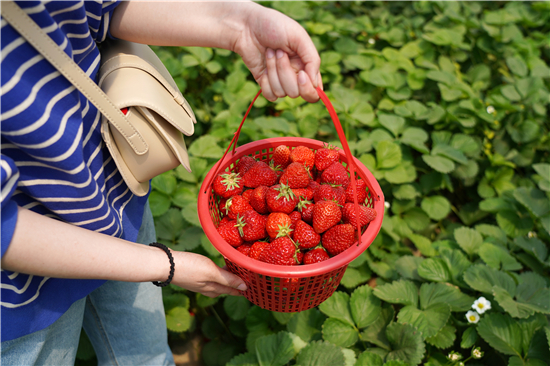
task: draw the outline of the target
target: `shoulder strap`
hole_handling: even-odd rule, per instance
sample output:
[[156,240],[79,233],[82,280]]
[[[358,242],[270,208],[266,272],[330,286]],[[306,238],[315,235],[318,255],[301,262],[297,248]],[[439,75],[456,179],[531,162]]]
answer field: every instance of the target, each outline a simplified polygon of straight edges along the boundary
[[0,8],[2,17],[14,28],[41,54],[89,100],[95,105],[98,109],[125,138],[136,154],[141,155],[145,154],[148,149],[146,142],[136,129],[131,125],[124,115],[111,101],[108,97],[97,85],[27,14],[16,4],[12,1],[3,1]]

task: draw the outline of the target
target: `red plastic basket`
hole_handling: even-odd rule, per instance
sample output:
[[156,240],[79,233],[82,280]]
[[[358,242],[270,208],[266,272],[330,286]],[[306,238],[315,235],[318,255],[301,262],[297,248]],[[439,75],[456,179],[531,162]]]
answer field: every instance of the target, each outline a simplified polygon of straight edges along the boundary
[[[367,183],[368,193],[366,204],[377,211],[377,216],[362,233],[357,243],[345,251],[323,262],[309,265],[281,266],[261,262],[245,256],[230,245],[218,234],[217,227],[222,217],[218,207],[218,200],[211,187],[211,182],[218,172],[235,170],[237,160],[246,155],[265,161],[270,159],[275,148],[283,143],[291,149],[301,145],[316,150],[323,147],[323,142],[311,139],[291,137],[271,138],[252,142],[236,148],[240,130],[254,102],[260,93],[257,94],[244,117],[239,128],[221,160],[210,170],[201,187],[198,199],[198,212],[200,221],[205,233],[214,246],[224,257],[228,270],[242,278],[247,285],[247,290],[242,293],[251,302],[265,309],[280,312],[299,312],[315,307],[330,297],[338,286],[349,263],[366,250],[379,232],[384,217],[384,196],[377,181],[368,169],[357,159],[352,156],[336,113],[324,92],[318,88],[318,92],[329,112],[337,129],[344,151],[339,150],[341,163],[347,167],[352,177],[351,185],[355,188],[355,178],[354,171]],[[232,144],[234,149],[228,154]]]

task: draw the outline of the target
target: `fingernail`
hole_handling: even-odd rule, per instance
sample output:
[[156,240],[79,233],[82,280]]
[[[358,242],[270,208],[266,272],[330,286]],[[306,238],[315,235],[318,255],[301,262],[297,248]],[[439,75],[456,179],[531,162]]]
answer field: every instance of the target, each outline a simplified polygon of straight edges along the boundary
[[241,284],[236,288],[240,291],[246,291],[247,287],[243,282],[242,284]]
[[306,74],[302,69],[298,74],[298,81],[300,85],[305,85],[307,81]]
[[277,49],[276,54],[277,59],[279,59],[283,57],[284,53],[282,50],[278,50]]
[[270,59],[274,56],[274,51],[272,49],[268,48],[266,52],[266,56],[269,60]]

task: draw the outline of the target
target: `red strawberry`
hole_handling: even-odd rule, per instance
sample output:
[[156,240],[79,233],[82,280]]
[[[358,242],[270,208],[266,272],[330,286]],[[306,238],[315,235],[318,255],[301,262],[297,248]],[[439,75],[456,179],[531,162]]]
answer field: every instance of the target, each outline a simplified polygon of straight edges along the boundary
[[292,189],[293,193],[301,200],[312,200],[314,196],[314,189],[308,186],[307,188],[300,188]]
[[314,247],[320,243],[321,237],[312,227],[302,220],[296,222],[294,231],[293,232],[293,238],[296,243],[300,249],[309,249]]
[[299,201],[292,191],[288,186],[283,184],[278,184],[280,185],[275,185],[269,188],[266,195],[266,202],[270,212],[282,212],[288,214],[293,211]]
[[320,183],[314,180],[312,180],[309,185],[308,188],[312,189],[314,192],[320,185]]
[[347,171],[345,167],[339,162],[335,162],[323,171],[321,175],[321,183],[328,183],[334,185],[340,185],[345,189],[348,187],[350,179]]
[[[367,197],[367,191],[366,193],[367,186],[365,181],[361,179],[356,179],[356,187],[358,203],[360,204],[364,203]],[[352,186],[351,184],[347,187],[346,192],[346,202],[354,202],[354,199]]]
[[326,145],[326,146],[317,150],[315,154],[315,159],[314,163],[317,170],[322,171],[329,167],[333,163],[339,161],[339,154],[335,146],[330,145]]
[[226,216],[222,218],[218,226],[219,227],[220,227],[232,221],[229,217]]
[[269,165],[269,166],[275,173],[277,177],[277,179],[276,183],[278,182],[280,178],[283,174],[283,168],[282,168],[279,166],[274,164],[273,160],[270,160]]
[[218,208],[222,214],[226,215],[225,206],[227,202],[227,198],[222,198],[218,204]]
[[278,178],[276,172],[266,163],[262,161],[258,161],[244,173],[243,178],[243,182],[244,186],[252,188],[256,188],[262,185],[268,186],[269,187],[275,184]]
[[312,223],[313,215],[313,211],[314,205],[311,201],[307,200],[303,200],[298,203],[297,208],[300,213],[301,211],[301,216],[303,221],[310,224]]
[[284,171],[280,179],[280,183],[283,183],[287,185],[291,188],[304,188],[308,187],[310,181],[310,177],[308,172],[302,163],[291,163]]
[[237,225],[237,221],[233,220],[223,225],[218,227],[218,232],[223,239],[233,247],[237,247],[243,244],[243,240],[236,225]]
[[289,215],[289,216],[291,220],[291,227],[290,225],[291,230],[294,230],[297,221],[301,220],[301,213],[297,211],[292,211]]
[[252,246],[253,245],[249,243],[245,243],[235,248],[237,249],[237,250],[246,256],[249,256],[250,250]]
[[257,160],[250,156],[242,156],[237,163],[236,168],[237,172],[239,173],[241,177],[245,174],[247,170],[253,166],[257,161]]
[[244,199],[249,202],[250,202],[250,199],[252,195],[253,191],[252,189],[249,189],[245,191],[241,194]]
[[260,186],[251,191],[253,192],[250,198],[249,204],[258,212],[262,214],[266,214],[269,212],[266,201],[266,195],[269,188],[266,186]]
[[340,206],[343,206],[345,203],[346,197],[345,193],[345,189],[342,187],[338,186],[333,188],[334,193],[334,197]]
[[328,230],[322,237],[322,245],[332,257],[344,251],[350,247],[356,240],[356,234],[355,230],[353,226],[349,224],[341,224],[333,227]]
[[228,199],[225,206],[225,211],[228,217],[232,219],[237,219],[237,216],[243,214],[247,211],[253,209],[251,205],[240,195],[235,195]]
[[345,190],[341,187],[333,187],[328,184],[322,184],[315,190],[313,199],[315,203],[325,200],[334,200],[338,202],[338,204],[343,205],[345,202]]
[[330,259],[329,255],[327,254],[326,250],[321,247],[322,248],[316,248],[309,251],[305,254],[303,260],[303,264],[312,264],[321,262]]
[[282,145],[280,145],[274,149],[272,157],[273,162],[275,166],[279,166],[280,168],[284,169],[289,165],[290,161],[290,150],[288,146]]
[[[346,203],[342,209],[342,220],[344,223],[348,223],[355,227],[356,223],[356,214],[355,207],[354,203]],[[365,206],[359,205],[360,219],[360,226],[362,227],[366,225],[376,218],[377,213],[374,209]]]
[[290,162],[297,162],[303,164],[306,168],[311,169],[314,167],[315,154],[312,150],[304,146],[297,146],[291,151],[290,156]]
[[276,238],[290,235],[291,231],[290,227],[292,223],[291,217],[285,213],[275,212],[277,213],[271,213],[267,218],[266,228],[267,234],[272,239]]
[[266,246],[260,255],[259,260],[267,263],[279,265],[296,265],[300,263],[298,256],[299,251],[296,246],[289,237],[281,237],[274,240]]
[[258,260],[262,252],[265,248],[266,246],[270,244],[269,242],[257,241],[251,246],[249,254],[249,257]]
[[253,210],[247,210],[242,216],[237,219],[237,224],[239,231],[241,235],[245,241],[255,241],[263,239],[267,236],[266,229],[266,218],[260,214]]
[[237,173],[221,173],[223,174],[218,174],[214,180],[213,185],[214,192],[218,195],[224,198],[228,198],[232,196],[237,194],[241,194],[243,190],[243,186],[241,183],[241,176]]
[[316,232],[320,234],[324,232],[338,223],[341,219],[342,214],[339,205],[334,201],[321,201],[317,203],[316,202],[313,211],[313,227]]

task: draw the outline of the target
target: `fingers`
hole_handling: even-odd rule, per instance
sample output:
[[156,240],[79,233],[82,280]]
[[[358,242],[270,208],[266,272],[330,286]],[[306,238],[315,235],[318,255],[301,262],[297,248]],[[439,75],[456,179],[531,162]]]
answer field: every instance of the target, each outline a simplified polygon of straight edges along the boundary
[[[281,50],[275,51],[271,49],[267,49],[265,54],[266,56],[266,70],[259,81],[264,97],[270,101],[274,101],[278,98],[282,98],[286,96],[293,98],[300,96],[309,102],[316,102],[319,98],[311,78],[304,69],[304,65],[299,58],[295,58],[289,59],[288,54]],[[320,80],[320,73],[315,78]]]

